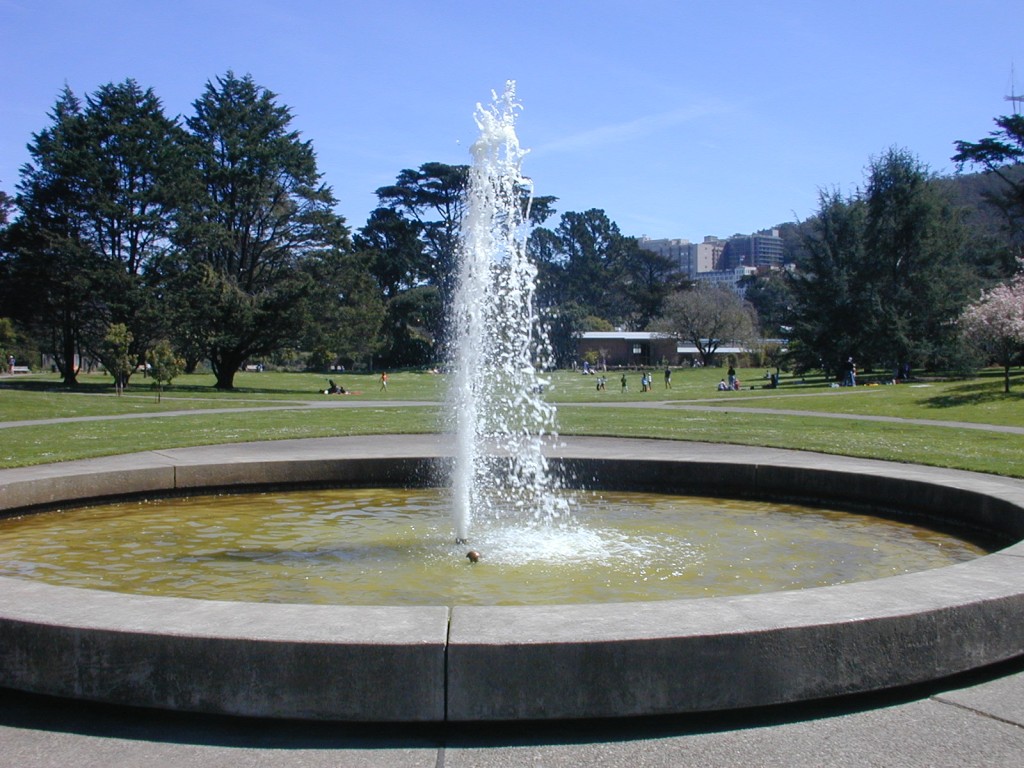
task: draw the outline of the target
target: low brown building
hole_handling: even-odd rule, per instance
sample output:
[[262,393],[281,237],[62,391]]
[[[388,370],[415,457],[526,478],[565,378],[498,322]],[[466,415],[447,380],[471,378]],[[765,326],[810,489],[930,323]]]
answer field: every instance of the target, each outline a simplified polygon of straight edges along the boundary
[[[577,342],[577,353],[580,365],[589,358],[593,358],[591,364],[610,368],[625,367],[631,368],[690,365],[693,361],[700,361],[700,351],[691,343],[679,340],[669,334],[653,332],[633,332],[614,331],[610,332],[585,332]],[[718,347],[716,356],[747,353],[745,348],[733,345]]]

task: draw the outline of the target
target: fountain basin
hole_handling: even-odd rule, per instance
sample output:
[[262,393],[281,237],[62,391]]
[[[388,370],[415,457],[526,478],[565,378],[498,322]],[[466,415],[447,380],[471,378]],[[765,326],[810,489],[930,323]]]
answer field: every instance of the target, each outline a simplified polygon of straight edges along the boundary
[[[720,710],[814,699],[923,682],[1024,654],[1024,545],[1014,544],[994,554],[946,568],[836,587],[710,599],[572,606],[322,606],[253,604],[127,595],[0,579],[0,686],[75,698],[182,710],[272,717],[373,721],[467,721],[630,716]],[[894,510],[1019,541],[1024,535],[1024,482],[994,476],[780,450],[608,438],[568,438],[548,453],[589,487],[852,503],[866,509]],[[95,499],[272,485],[427,485],[450,455],[446,438],[437,436],[374,436],[181,449],[0,471],[0,508],[4,513]]]

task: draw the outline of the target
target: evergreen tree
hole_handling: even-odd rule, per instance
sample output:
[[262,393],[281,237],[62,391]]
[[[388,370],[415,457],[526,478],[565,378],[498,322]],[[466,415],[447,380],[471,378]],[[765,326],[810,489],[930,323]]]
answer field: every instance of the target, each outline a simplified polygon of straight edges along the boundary
[[170,251],[174,216],[189,185],[187,160],[184,148],[184,134],[177,122],[166,117],[159,101],[150,88],[144,91],[131,79],[119,85],[103,85],[88,100],[83,115],[82,147],[76,167],[67,171],[75,177],[78,202],[83,214],[83,235],[92,252],[95,271],[90,276],[91,307],[85,327],[85,345],[110,368],[113,363],[104,356],[110,345],[104,343],[109,326],[126,325],[130,342],[129,355],[137,364],[143,361],[147,349],[164,333],[163,320],[152,283],[154,264]]
[[1017,114],[996,118],[997,130],[978,142],[955,141],[957,152],[952,159],[962,168],[967,165],[983,168],[1001,181],[1001,190],[986,194],[987,201],[1000,211],[1006,223],[1010,240],[1019,256],[1024,253],[1024,175],[1020,172],[1024,162],[1024,115]]
[[568,212],[562,215],[555,231],[559,247],[559,259],[563,267],[564,293],[585,307],[588,313],[617,323],[623,320],[626,313],[615,287],[622,278],[624,255],[626,243],[617,226],[602,210],[592,209],[582,213]]
[[662,314],[665,301],[672,292],[679,289],[685,281],[680,273],[678,265],[672,258],[640,247],[635,238],[624,238],[621,251],[622,267],[621,278],[618,288],[621,310],[628,327],[638,330],[645,329],[652,320]]
[[959,340],[954,323],[977,283],[966,262],[966,233],[959,210],[955,210],[935,182],[934,176],[906,150],[891,149],[871,163],[865,197],[866,217],[864,257],[858,274],[869,304],[861,320],[861,350],[871,361],[885,365],[890,370],[901,369],[905,364],[944,368],[955,360]]
[[845,359],[852,356],[864,368],[882,364],[889,371],[908,365],[939,367],[957,365],[960,349],[955,321],[977,281],[968,261],[966,231],[958,214],[928,171],[907,151],[892,149],[870,164],[865,192],[844,200],[838,193],[822,193],[819,212],[810,222],[805,239],[806,255],[802,270],[791,280],[796,301],[792,353],[800,369],[820,367],[834,374]]
[[30,149],[33,160],[22,169],[19,202],[22,214],[12,234],[17,252],[11,272],[30,324],[46,348],[51,349],[67,383],[75,383],[75,361],[84,351],[108,364],[106,335],[110,325],[123,324],[130,330],[132,356],[140,362],[150,340],[159,334],[161,321],[148,280],[150,267],[169,247],[170,229],[184,166],[181,131],[175,122],[164,117],[160,103],[151,90],[144,91],[130,79],[121,85],[104,85],[82,105],[69,89],[64,89],[51,116],[53,125],[36,135]]
[[8,267],[8,309],[42,348],[50,350],[66,385],[76,385],[82,351],[83,326],[89,313],[91,281],[95,254],[88,246],[85,217],[74,171],[82,162],[83,115],[81,101],[65,86],[49,115],[52,124],[33,136],[28,148],[31,159],[20,171],[17,200],[21,214],[7,233],[7,248],[11,255]]
[[821,369],[830,374],[838,374],[843,360],[859,354],[860,330],[866,307],[856,273],[864,259],[865,206],[860,199],[844,199],[837,191],[820,191],[819,196],[819,210],[805,236],[805,260],[803,268],[790,279],[794,295],[794,325],[790,349],[797,370]]
[[317,259],[333,248],[349,248],[348,235],[343,219],[332,212],[335,201],[330,189],[322,183],[312,146],[291,129],[291,110],[277,103],[275,94],[257,85],[249,76],[238,78],[232,72],[208,84],[186,123],[192,134],[191,148],[201,187],[192,204],[183,210],[177,237],[182,250],[178,257],[164,264],[164,273],[176,302],[176,331],[189,343],[204,348],[215,374],[217,389],[232,389],[234,374],[247,358],[297,344],[313,287],[309,271],[299,268],[307,259]]
[[313,352],[311,367],[322,370],[338,362],[348,365],[365,362],[369,364],[384,348],[385,306],[380,289],[368,266],[372,256],[366,252],[350,254],[335,250],[318,259],[309,261],[306,265],[316,289],[316,294],[310,306],[312,311],[305,324],[304,348]]
[[465,197],[469,180],[469,167],[465,165],[452,165],[436,162],[422,164],[417,170],[405,169],[400,172],[394,185],[379,188],[376,193],[382,207],[389,208],[417,223],[425,247],[422,253],[426,258],[417,270],[426,277],[427,281],[440,289],[443,297],[451,296],[454,286],[461,224],[466,204]]

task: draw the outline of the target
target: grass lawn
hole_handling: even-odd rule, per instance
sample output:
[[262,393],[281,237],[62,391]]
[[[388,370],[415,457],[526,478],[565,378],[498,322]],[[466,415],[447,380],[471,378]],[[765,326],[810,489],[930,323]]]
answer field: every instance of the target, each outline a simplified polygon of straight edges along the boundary
[[[1016,370],[1010,394],[1003,394],[1001,372],[987,372],[973,379],[837,389],[821,378],[798,379],[785,375],[778,390],[763,389],[763,370],[739,370],[742,392],[716,392],[722,369],[675,369],[671,389],[665,389],[662,371],[655,371],[652,392],[640,393],[640,373],[627,371],[627,390],[622,392],[619,372],[609,372],[607,390],[598,392],[595,377],[564,371],[553,373],[547,397],[558,404],[562,434],[610,435],[724,443],[771,446],[929,464],[1024,477],[1024,435],[941,426],[828,418],[830,413],[933,421],[952,421],[1024,427],[1024,374]],[[212,375],[181,376],[159,399],[148,381],[136,376],[123,397],[114,396],[109,376],[82,375],[80,388],[68,392],[52,374],[0,378],[0,422],[31,422],[57,418],[108,419],[31,424],[0,429],[0,466],[8,467],[179,446],[334,435],[437,431],[447,377],[431,373],[393,372],[386,392],[381,392],[376,374],[342,374],[329,376],[356,395],[324,396],[328,377],[319,373],[238,373],[232,393],[214,390]],[[806,415],[743,412],[744,408],[810,412]],[[381,407],[346,408],[347,403],[380,403]],[[227,414],[216,409],[244,409]]]

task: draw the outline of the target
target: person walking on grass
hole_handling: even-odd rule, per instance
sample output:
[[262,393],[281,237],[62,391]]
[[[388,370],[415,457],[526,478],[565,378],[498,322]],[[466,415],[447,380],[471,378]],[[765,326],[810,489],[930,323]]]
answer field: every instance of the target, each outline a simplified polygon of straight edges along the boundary
[[380,377],[380,391],[387,391],[388,387],[388,374],[385,370]]

